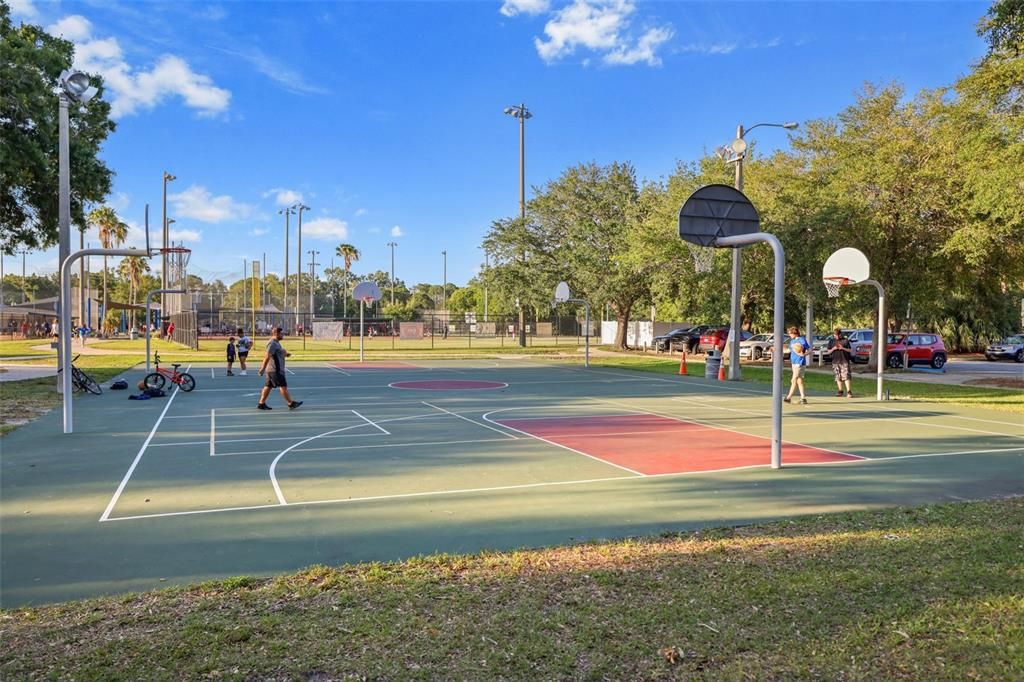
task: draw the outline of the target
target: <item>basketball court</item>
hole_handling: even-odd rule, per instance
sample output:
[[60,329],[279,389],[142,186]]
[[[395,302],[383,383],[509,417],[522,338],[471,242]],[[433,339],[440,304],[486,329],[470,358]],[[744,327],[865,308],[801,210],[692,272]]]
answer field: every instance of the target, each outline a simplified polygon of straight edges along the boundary
[[[470,361],[324,362],[289,365],[289,387],[303,406],[290,412],[276,393],[270,399],[271,413],[255,410],[261,377],[225,376],[222,366],[192,366],[198,387],[190,394],[171,390],[166,398],[135,402],[114,391],[75,400],[75,433],[63,436],[57,411],[5,437],[2,470],[3,525],[2,600],[6,607],[237,575],[267,575],[319,564],[399,559],[422,554],[518,548],[718,525],[752,523],[786,516],[879,506],[983,498],[1019,493],[1024,483],[1024,426],[1015,415],[956,407],[811,395],[811,405],[785,407],[781,469],[771,469],[772,403],[770,387],[534,360],[478,359]],[[127,376],[132,386],[142,375],[141,368]]]

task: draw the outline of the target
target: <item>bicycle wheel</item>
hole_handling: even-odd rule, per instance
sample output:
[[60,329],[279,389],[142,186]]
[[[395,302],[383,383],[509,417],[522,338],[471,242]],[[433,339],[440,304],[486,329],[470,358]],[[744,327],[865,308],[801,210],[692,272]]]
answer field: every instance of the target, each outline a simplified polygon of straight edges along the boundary
[[190,374],[186,373],[181,373],[180,378],[179,385],[181,390],[184,392],[191,392],[195,387],[195,380]]
[[74,366],[72,367],[73,377],[73,382],[79,384],[80,390],[84,390],[96,395],[100,395],[102,390],[98,383],[83,371]]
[[144,384],[147,388],[162,389],[166,383],[166,379],[161,373],[154,372],[147,375],[144,379]]

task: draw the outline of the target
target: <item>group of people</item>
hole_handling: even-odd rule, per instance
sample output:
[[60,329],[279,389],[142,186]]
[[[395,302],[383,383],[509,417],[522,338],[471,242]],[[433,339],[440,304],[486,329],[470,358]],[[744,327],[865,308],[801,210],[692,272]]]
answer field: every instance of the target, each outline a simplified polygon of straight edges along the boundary
[[[783,402],[791,403],[794,395],[798,390],[800,397],[800,404],[807,404],[804,383],[805,370],[813,352],[813,348],[806,338],[801,335],[799,328],[793,326],[788,329],[790,340],[790,356],[792,371],[791,386]],[[841,398],[844,394],[849,398],[853,398],[850,375],[851,347],[849,340],[842,335],[841,329],[835,328],[826,348],[823,352],[831,358],[834,376],[837,386],[837,396]]]
[[[271,338],[267,345],[265,355],[258,374],[267,377],[256,407],[260,410],[273,410],[266,402],[272,390],[277,388],[289,409],[295,409],[302,405],[304,401],[297,401],[292,398],[288,390],[285,363],[285,358],[291,355],[281,344],[283,333],[282,327],[276,325],[271,331]],[[231,336],[226,347],[227,375],[234,376],[233,367],[236,357],[240,367],[240,375],[246,376],[248,355],[253,345],[253,340],[239,327],[236,332],[238,336]]]
[[24,319],[20,324],[13,318],[8,320],[4,333],[14,336],[20,332],[22,338],[43,338],[51,336],[53,327],[49,321],[40,321],[30,322]]

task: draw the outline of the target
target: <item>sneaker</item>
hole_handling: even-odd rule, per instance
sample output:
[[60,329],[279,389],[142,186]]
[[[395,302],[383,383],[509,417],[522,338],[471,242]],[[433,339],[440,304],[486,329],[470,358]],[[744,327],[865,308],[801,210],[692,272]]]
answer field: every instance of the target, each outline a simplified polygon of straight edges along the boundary
[[809,403],[808,402],[807,399],[803,398],[801,398],[799,402],[800,402],[801,405],[805,405]]
[[848,392],[846,395],[847,398],[852,398],[854,397],[852,392]]
[[841,397],[844,395],[842,390],[838,390],[836,394],[837,397]]
[[303,401],[293,401],[288,406],[290,410],[293,410],[299,407],[303,404]]
[[272,410],[272,408],[264,403],[258,403],[257,405],[257,409],[264,410]]
[[786,403],[790,403],[792,402],[791,398],[787,397],[783,397],[782,401]]
[[242,376],[247,376],[247,371],[244,370],[240,372],[241,377]]
[[227,376],[234,376],[234,375],[232,371],[228,370],[226,373]]

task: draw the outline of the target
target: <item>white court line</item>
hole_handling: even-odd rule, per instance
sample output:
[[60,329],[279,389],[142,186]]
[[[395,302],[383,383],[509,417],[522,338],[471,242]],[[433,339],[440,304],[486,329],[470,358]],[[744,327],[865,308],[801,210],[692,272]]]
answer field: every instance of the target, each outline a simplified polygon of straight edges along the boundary
[[[426,442],[420,441],[411,441],[398,443],[366,444],[347,446],[337,446],[313,448],[305,448],[295,451],[300,453],[323,452],[329,452],[347,450],[402,448],[442,445],[465,444],[475,444],[507,442],[507,439],[490,438],[484,439],[441,441]],[[243,455],[274,454],[278,450],[263,450],[259,451],[230,452],[217,454],[217,457],[226,457]],[[324,436],[324,440],[338,436]]]
[[584,452],[531,433],[503,424],[499,421],[490,420],[489,415],[518,409],[529,409],[527,408],[502,408],[481,415],[484,420],[495,424],[499,424],[505,428],[515,431],[529,437],[569,451],[609,466],[612,466],[631,473],[639,477],[644,477],[645,474],[626,467],[597,457]]
[[295,372],[290,369],[286,367],[286,372],[291,374],[294,375],[295,375]]
[[[117,502],[144,453],[155,434],[167,411],[180,391],[180,386],[176,386],[174,391],[168,401],[148,436],[141,447],[99,520],[101,522],[106,521]],[[191,368],[190,364],[184,372],[188,372]]]
[[486,428],[501,434],[507,438],[512,439],[518,439],[518,437],[505,431],[501,430],[489,425],[478,422],[469,418],[425,401],[422,401],[423,404],[447,414],[457,417],[475,425]]
[[[575,415],[537,417],[518,417],[515,421],[544,421],[562,419],[571,419],[616,417],[626,417],[635,416],[635,413],[622,414],[613,414],[585,415],[583,416]],[[563,409],[570,407],[577,409],[587,409],[587,406],[560,406]]]
[[215,379],[214,367],[213,369],[212,367],[210,368],[211,374],[211,379]]
[[[709,420],[705,421],[647,410],[636,410],[639,412],[684,422],[735,433],[754,438],[771,441],[771,437],[754,434],[713,422]],[[863,456],[814,445],[785,440],[780,443],[799,446],[859,459],[872,459]],[[628,408],[629,406],[621,402],[597,398],[589,398],[597,402],[612,404]]]
[[276,477],[276,467],[279,461],[289,452],[299,446],[311,441],[343,431],[364,426],[364,424],[358,424],[337,429],[312,436],[290,446],[278,454],[270,465],[269,472],[269,476],[280,505],[286,505],[288,504],[284,497]]
[[210,427],[209,450],[210,457],[215,456],[215,428],[216,426],[215,409],[210,409]]
[[337,372],[346,376],[352,376],[349,372],[333,366],[329,363],[324,363],[327,368],[333,371]]
[[391,435],[391,433],[382,427],[377,423],[369,419],[357,411],[352,409],[351,412],[365,421],[370,425],[374,427],[379,430],[386,435]]
[[[952,414],[946,415],[934,415],[936,416],[947,416],[953,418],[980,422],[1019,427],[1021,427],[1022,423],[1014,423],[995,420],[982,419],[973,417],[969,417]],[[879,409],[890,411],[910,411],[897,408],[878,405]]]

